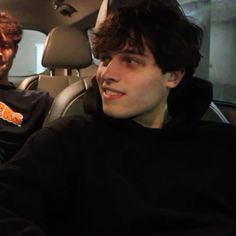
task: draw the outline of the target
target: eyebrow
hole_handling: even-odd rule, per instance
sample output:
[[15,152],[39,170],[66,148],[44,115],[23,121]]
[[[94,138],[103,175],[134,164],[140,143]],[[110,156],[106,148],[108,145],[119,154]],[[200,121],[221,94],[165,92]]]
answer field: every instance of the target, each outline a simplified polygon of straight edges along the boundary
[[135,48],[129,48],[127,49],[121,50],[120,53],[135,54],[146,57],[148,56],[143,52],[143,53],[139,50]]

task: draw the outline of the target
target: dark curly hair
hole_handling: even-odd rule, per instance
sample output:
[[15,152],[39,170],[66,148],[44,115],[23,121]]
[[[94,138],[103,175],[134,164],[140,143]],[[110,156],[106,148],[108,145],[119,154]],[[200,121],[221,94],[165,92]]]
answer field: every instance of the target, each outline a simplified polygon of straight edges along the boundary
[[4,12],[0,12],[0,33],[4,34],[5,35],[11,39],[16,46],[20,41],[21,41],[23,33],[20,24],[17,23],[11,16]]
[[134,46],[142,53],[144,50],[144,42],[145,42],[153,54],[157,64],[161,68],[163,73],[183,69],[185,70],[185,76],[191,76],[194,72],[199,63],[201,57],[200,50],[203,34],[202,29],[187,18],[177,1],[173,0],[151,0],[145,1],[136,6],[130,6],[122,7],[115,11],[109,14],[107,18],[94,33],[93,40],[93,47],[94,55],[99,56],[101,52],[121,50],[126,44],[128,42],[130,46]]

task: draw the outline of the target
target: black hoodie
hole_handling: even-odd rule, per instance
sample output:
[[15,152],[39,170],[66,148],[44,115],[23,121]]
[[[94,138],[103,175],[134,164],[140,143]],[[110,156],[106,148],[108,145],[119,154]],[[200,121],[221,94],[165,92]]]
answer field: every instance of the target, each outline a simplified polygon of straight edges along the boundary
[[16,89],[16,87],[12,85],[7,86],[5,85],[0,85],[0,160],[4,161],[8,160],[14,156],[17,151],[21,148],[28,137],[36,131],[42,127],[45,118],[50,108],[52,103],[52,99],[48,93],[40,91],[26,90],[22,90]]
[[[191,114],[183,114],[181,110],[182,122],[177,114],[165,127],[158,129],[146,128],[129,119],[118,120],[105,116],[102,112],[83,117],[70,117],[58,120],[33,135],[14,159],[2,166],[0,174],[0,236],[11,236],[15,235],[26,236],[46,235],[51,236],[80,235],[108,235],[116,236],[120,235],[197,236],[225,236],[236,235],[236,192],[234,186],[236,178],[235,169],[236,163],[235,154],[235,146],[236,128],[230,125],[203,121],[190,119]],[[203,99],[202,105],[195,105],[201,115],[209,104],[210,99]],[[175,106],[184,104],[177,99]],[[193,110],[186,107],[187,113]],[[193,101],[199,98],[192,96]]]

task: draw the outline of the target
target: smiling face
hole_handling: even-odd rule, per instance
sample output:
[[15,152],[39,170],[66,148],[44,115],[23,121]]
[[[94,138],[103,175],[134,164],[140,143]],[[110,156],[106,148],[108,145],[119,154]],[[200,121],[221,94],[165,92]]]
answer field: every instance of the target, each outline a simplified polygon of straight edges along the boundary
[[1,34],[0,37],[0,84],[7,84],[8,82],[8,73],[11,68],[16,52],[17,49],[12,40],[8,38],[3,34]]
[[127,45],[120,52],[111,52],[100,54],[100,59],[101,61],[97,73],[97,80],[102,100],[103,110],[105,114],[115,118],[131,118],[145,126],[150,127],[162,127],[165,115],[167,104],[167,99],[170,88],[177,86],[183,76],[181,72],[168,72],[164,74],[156,63],[153,55],[144,42],[144,53],[139,53],[138,50],[131,46]]

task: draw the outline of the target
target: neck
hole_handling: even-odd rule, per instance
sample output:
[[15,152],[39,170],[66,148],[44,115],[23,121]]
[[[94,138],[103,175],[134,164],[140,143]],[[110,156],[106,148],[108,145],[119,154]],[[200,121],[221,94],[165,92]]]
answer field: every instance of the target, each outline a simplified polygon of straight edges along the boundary
[[10,82],[8,80],[8,75],[3,75],[5,76],[0,77],[0,85],[10,85]]
[[165,125],[164,124],[168,122],[169,118],[167,106],[167,104],[165,104],[164,107],[163,107],[157,111],[155,111],[155,114],[150,115],[152,116],[144,117],[134,118],[135,121],[145,127],[152,128],[161,128]]

